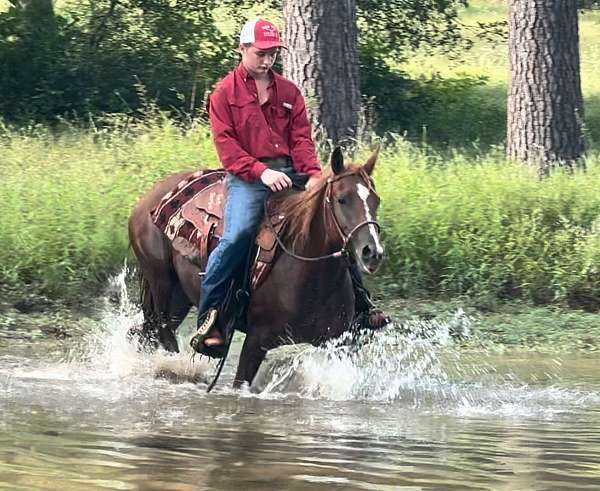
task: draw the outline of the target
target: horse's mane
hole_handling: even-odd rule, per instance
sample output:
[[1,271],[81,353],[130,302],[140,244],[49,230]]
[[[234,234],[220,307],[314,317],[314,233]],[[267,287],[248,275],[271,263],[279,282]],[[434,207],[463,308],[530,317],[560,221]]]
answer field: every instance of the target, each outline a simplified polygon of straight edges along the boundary
[[[274,194],[270,199],[270,206],[272,210],[276,210],[285,215],[287,224],[280,233],[280,237],[287,247],[296,252],[302,251],[307,246],[311,236],[311,230],[318,213],[322,213],[325,227],[324,234],[332,229],[329,223],[331,217],[329,213],[324,213],[324,202],[328,180],[333,174],[330,168],[323,172],[322,176],[309,191],[305,192],[294,191]],[[357,167],[349,165],[344,172],[349,174],[356,172]]]

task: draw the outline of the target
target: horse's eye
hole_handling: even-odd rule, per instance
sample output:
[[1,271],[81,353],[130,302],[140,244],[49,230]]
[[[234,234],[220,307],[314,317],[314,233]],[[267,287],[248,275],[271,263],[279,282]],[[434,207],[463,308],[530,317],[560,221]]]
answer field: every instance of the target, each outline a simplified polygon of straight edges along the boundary
[[345,204],[346,204],[347,200],[344,198],[341,197],[337,199],[338,203],[342,205]]

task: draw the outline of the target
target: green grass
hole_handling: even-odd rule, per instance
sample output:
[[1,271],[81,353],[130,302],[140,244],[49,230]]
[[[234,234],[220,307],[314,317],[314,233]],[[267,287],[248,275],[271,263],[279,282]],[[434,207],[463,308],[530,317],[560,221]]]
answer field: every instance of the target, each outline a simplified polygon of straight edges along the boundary
[[506,163],[501,153],[495,151],[473,160],[459,153],[449,157],[423,152],[409,145],[389,150],[377,172],[379,190],[384,200],[381,215],[388,255],[388,268],[393,278],[390,285],[403,295],[411,296],[421,292],[438,295],[468,295],[491,299],[522,299],[539,303],[559,303],[596,308],[600,305],[600,159],[589,157],[589,172],[570,174],[559,172],[541,182],[533,169]]
[[[376,174],[382,201],[381,215],[388,255],[384,282],[389,290],[406,297],[467,295],[488,306],[509,299],[592,309],[600,308],[600,102],[600,11],[581,15],[582,72],[588,138],[593,145],[588,157],[588,172],[570,175],[559,172],[542,182],[527,168],[506,164],[500,144],[505,139],[506,97],[508,74],[506,42],[476,40],[473,48],[454,58],[417,54],[403,68],[421,81],[436,102],[425,119],[414,124],[427,127],[422,140],[447,143],[442,155],[426,145],[419,148],[400,139],[386,148]],[[183,130],[151,109],[146,124],[115,116],[104,129],[83,130],[74,126],[54,133],[40,127],[0,130],[0,287],[26,289],[63,296],[101,284],[109,274],[120,268],[127,254],[126,218],[138,197],[160,178],[177,170],[219,166],[207,128],[199,124]],[[476,0],[460,16],[466,26],[507,19],[506,2]]]
[[558,308],[521,306],[514,306],[493,313],[489,313],[481,317],[476,329],[476,338],[488,346],[501,346],[505,348],[518,348],[552,352],[580,350],[585,351],[597,351],[600,347],[600,326],[597,319],[597,314],[587,313],[579,311],[566,311]]
[[600,326],[596,314],[553,306],[533,306],[527,303],[513,302],[497,305],[491,310],[466,297],[456,297],[450,300],[413,297],[409,299],[394,298],[380,291],[379,303],[395,320],[398,325],[409,330],[414,320],[430,321],[449,326],[451,334],[464,349],[470,349],[492,351],[530,351],[554,353],[579,351],[594,352],[600,350]]
[[[589,157],[589,171],[572,175],[559,172],[542,182],[527,168],[507,164],[499,150],[472,159],[459,152],[450,157],[420,149],[401,140],[387,148],[377,169],[376,178],[383,205],[380,213],[388,255],[385,282],[391,291],[403,295],[469,295],[489,302],[513,299],[594,308],[600,307],[600,166],[598,157]],[[108,275],[119,269],[127,255],[127,217],[137,199],[159,179],[178,170],[219,166],[207,127],[199,125],[183,130],[167,120],[155,117],[153,123],[132,125],[118,119],[112,130],[86,131],[74,129],[54,135],[42,129],[6,131],[0,149],[0,286],[67,296],[93,285],[102,285]]]
[[206,128],[200,126],[183,134],[165,119],[160,125],[130,127],[126,131],[118,128],[96,132],[75,130],[54,135],[43,129],[5,133],[0,151],[0,263],[0,284],[6,287],[29,288],[57,295],[70,295],[85,287],[102,283],[107,276],[122,266],[127,255],[128,241],[126,233],[127,217],[138,197],[160,178],[177,170],[218,166]]

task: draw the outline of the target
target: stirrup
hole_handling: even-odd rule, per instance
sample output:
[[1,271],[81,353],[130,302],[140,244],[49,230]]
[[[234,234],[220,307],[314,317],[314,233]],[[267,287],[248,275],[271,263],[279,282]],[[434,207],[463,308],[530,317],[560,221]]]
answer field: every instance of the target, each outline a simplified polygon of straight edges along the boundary
[[202,323],[198,327],[196,334],[190,339],[190,345],[195,352],[213,358],[223,358],[227,353],[227,344],[225,343],[213,346],[206,346],[204,343],[207,338],[209,333],[216,325],[218,315],[218,311],[215,309],[209,309]]

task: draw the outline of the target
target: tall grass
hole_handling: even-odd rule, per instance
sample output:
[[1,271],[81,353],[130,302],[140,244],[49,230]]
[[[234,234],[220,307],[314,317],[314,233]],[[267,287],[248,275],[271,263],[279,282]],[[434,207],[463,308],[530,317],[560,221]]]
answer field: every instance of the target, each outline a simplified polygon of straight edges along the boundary
[[[414,77],[421,79],[435,102],[425,119],[414,122],[417,127],[423,126],[423,142],[443,142],[463,150],[440,154],[423,145],[418,148],[401,140],[387,147],[375,175],[382,199],[381,218],[388,254],[385,280],[402,295],[471,295],[492,300],[515,298],[536,302],[600,308],[600,137],[600,11],[580,16],[582,71],[587,136],[593,150],[585,173],[557,173],[542,181],[526,168],[506,163],[502,151],[495,146],[505,139],[508,60],[506,43],[498,39],[492,42],[473,38],[474,47],[455,58],[419,54],[403,67]],[[117,116],[103,122],[102,129],[71,127],[56,133],[42,127],[13,129],[0,126],[0,289],[29,289],[66,297],[102,284],[108,275],[119,269],[128,255],[127,218],[137,199],[159,179],[178,170],[219,167],[208,130],[202,123],[183,128],[164,118],[147,101],[149,116],[143,122]],[[506,1],[474,0],[460,16],[466,26],[508,19]]]
[[[418,148],[400,140],[386,149],[376,171],[377,186],[382,198],[381,218],[388,254],[387,276],[398,291],[408,296],[423,292],[442,295],[469,294],[493,298],[518,298],[539,302],[561,302],[598,307],[600,299],[600,158],[589,158],[588,172],[571,175],[559,172],[542,182],[526,168],[506,164],[500,151],[493,151],[476,159],[457,153],[449,157]],[[133,126],[115,125],[111,131],[86,131],[75,129],[57,136],[42,129],[6,130],[0,148],[0,286],[20,289],[33,288],[38,291],[65,296],[102,284],[107,275],[120,268],[128,254],[127,217],[136,200],[159,179],[178,170],[218,166],[209,132],[203,124],[181,130],[166,119]]]
[[447,295],[468,294],[490,299],[518,298],[541,303],[560,302],[576,306],[597,308],[600,304],[600,160],[597,156],[588,158],[588,171],[575,173],[557,172],[548,179],[540,180],[534,170],[506,162],[498,150],[474,160],[459,154],[446,158],[407,146],[389,151],[378,170],[377,181],[383,198],[382,219],[389,256],[389,270],[394,277],[396,287],[406,295],[422,292]]
[[134,127],[115,127],[109,131],[86,131],[74,129],[56,136],[43,129],[37,128],[17,132],[5,130],[0,150],[0,286],[29,287],[52,294],[71,294],[84,287],[96,285],[121,266],[127,255],[128,242],[126,228],[128,214],[139,196],[160,178],[178,170],[217,166],[206,129],[200,126],[183,133],[166,119],[159,124],[138,124]]

